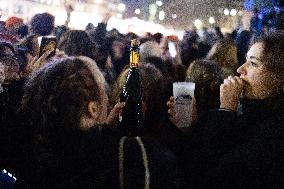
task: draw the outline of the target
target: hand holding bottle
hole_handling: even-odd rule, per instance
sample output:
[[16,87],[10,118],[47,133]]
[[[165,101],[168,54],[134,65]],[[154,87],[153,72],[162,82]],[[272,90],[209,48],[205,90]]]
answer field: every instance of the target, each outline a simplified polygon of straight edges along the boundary
[[123,108],[125,106],[125,102],[120,102],[116,104],[111,111],[108,116],[106,122],[106,124],[111,125],[115,125],[118,120],[119,114],[119,113]]

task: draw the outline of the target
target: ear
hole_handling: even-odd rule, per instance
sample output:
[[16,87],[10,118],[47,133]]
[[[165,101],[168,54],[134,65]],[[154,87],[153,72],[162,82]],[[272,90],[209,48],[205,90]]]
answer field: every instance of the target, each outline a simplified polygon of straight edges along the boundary
[[88,104],[88,115],[92,118],[96,120],[98,119],[99,115],[99,107],[98,103],[94,101],[90,101]]

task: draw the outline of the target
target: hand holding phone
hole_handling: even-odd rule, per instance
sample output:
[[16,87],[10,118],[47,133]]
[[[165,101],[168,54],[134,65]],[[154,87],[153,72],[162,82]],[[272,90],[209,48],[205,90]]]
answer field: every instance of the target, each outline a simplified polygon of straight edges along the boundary
[[40,46],[40,52],[39,57],[40,57],[44,54],[49,51],[52,51],[47,58],[48,59],[55,55],[57,46],[57,43],[56,36],[43,36],[38,38]]

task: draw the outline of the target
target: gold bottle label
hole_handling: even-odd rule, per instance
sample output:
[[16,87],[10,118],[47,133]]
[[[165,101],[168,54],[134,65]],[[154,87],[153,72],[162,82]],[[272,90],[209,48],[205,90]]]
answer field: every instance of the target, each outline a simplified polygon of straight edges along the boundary
[[140,41],[137,39],[135,39],[131,41],[131,47],[130,62],[130,67],[138,67],[139,57],[139,47]]
[[131,51],[130,60],[130,67],[138,67],[139,58],[139,54],[138,51]]

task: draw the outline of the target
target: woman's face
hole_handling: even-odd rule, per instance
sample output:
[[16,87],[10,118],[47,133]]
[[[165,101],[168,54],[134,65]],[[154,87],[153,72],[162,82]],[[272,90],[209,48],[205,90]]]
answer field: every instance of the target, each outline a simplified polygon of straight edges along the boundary
[[240,78],[244,80],[245,84],[243,92],[243,96],[248,98],[255,99],[265,99],[265,98],[273,96],[276,92],[277,87],[281,84],[280,83],[276,78],[275,75],[264,66],[262,61],[263,50],[264,48],[262,43],[255,43],[250,49],[247,54],[247,60],[242,66],[237,69],[238,73],[241,74]]

